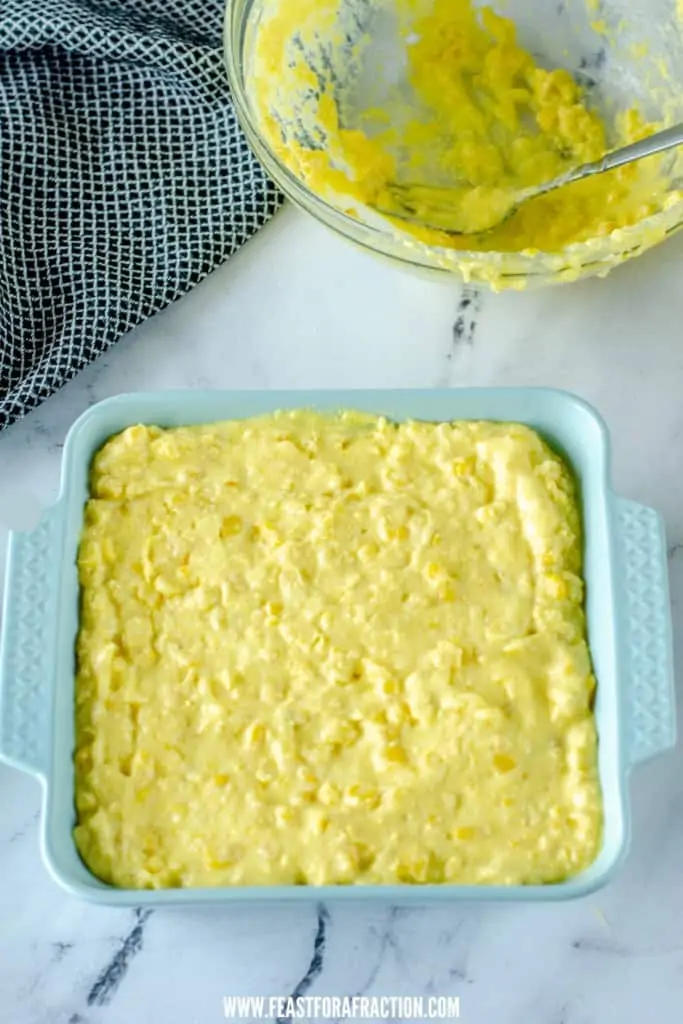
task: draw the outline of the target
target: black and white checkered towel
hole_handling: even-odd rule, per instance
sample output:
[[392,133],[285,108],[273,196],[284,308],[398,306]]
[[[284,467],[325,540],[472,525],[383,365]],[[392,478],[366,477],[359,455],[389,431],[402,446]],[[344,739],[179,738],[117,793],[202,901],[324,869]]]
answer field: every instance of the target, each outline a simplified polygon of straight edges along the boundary
[[0,430],[35,406],[133,326],[181,295],[245,242],[274,213],[280,198],[251,155],[234,116],[222,62],[223,0],[0,0]]

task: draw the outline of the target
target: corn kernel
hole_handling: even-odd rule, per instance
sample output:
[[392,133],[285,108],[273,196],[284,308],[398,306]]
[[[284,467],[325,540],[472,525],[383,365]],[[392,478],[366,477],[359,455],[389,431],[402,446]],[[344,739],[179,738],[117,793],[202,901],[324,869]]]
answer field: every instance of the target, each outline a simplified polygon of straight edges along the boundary
[[369,847],[362,843],[354,843],[352,856],[357,866],[357,871],[361,873],[366,871],[374,865],[375,855]]
[[299,779],[307,789],[312,788],[317,788],[319,784],[319,781],[315,774],[308,769],[304,768],[300,768],[297,773]]
[[474,474],[476,470],[476,460],[472,456],[468,457],[460,457],[455,459],[453,463],[453,471],[455,475],[461,477]]
[[407,757],[406,752],[402,745],[397,743],[393,743],[385,748],[383,756],[386,760],[392,763],[407,763]]
[[236,535],[241,532],[243,524],[242,519],[238,516],[234,515],[224,516],[221,524],[219,534],[222,540]]
[[475,827],[469,826],[461,826],[455,830],[454,837],[462,841],[469,841],[476,837],[477,830]]
[[77,794],[76,803],[79,813],[86,813],[97,808],[98,804],[98,800],[92,792],[82,791]]
[[317,834],[324,834],[329,827],[330,821],[328,816],[318,809],[313,809],[309,812],[309,816],[308,820],[311,831]]
[[348,786],[344,792],[344,803],[350,806],[365,806],[371,808],[378,807],[381,798],[379,791],[373,788],[356,783]]
[[341,793],[338,787],[334,784],[326,781],[319,788],[317,794],[318,801],[325,806],[333,806],[339,803],[341,799]]
[[410,861],[399,864],[397,871],[397,876],[400,881],[406,883],[422,883],[427,880],[428,866],[428,861],[427,857],[419,857]]
[[244,734],[244,739],[247,746],[252,748],[256,746],[264,740],[266,732],[265,728],[261,723],[255,722],[247,727]]
[[493,756],[493,763],[496,770],[501,773],[507,773],[513,770],[518,765],[515,759],[508,755],[503,753],[498,753]]

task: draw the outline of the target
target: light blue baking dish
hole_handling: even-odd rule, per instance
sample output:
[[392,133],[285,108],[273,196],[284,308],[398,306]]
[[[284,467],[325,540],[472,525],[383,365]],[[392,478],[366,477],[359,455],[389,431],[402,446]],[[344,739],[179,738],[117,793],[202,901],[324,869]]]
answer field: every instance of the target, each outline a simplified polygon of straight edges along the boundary
[[[656,512],[616,496],[611,489],[609,436],[602,419],[588,404],[569,394],[549,389],[502,389],[296,392],[174,392],[122,395],[90,408],[71,428],[64,448],[60,495],[34,531],[10,535],[0,654],[0,756],[9,764],[37,776],[43,785],[42,852],[51,874],[66,889],[90,900],[113,905],[155,905],[324,900],[337,901],[380,900],[406,904],[450,900],[560,900],[582,896],[608,883],[623,860],[630,844],[629,770],[674,746],[676,737],[671,632],[664,530]],[[570,461],[579,481],[584,527],[584,558],[589,638],[598,683],[596,713],[599,736],[599,766],[605,813],[604,844],[591,869],[572,880],[554,885],[513,887],[432,885],[416,886],[261,887],[146,891],[115,889],[97,880],[81,862],[73,842],[74,646],[78,623],[79,596],[76,557],[92,455],[109,436],[136,422],[171,426],[246,417],[280,408],[313,407],[323,410],[354,408],[401,420],[413,418],[434,421],[481,419],[523,422],[535,428]]]

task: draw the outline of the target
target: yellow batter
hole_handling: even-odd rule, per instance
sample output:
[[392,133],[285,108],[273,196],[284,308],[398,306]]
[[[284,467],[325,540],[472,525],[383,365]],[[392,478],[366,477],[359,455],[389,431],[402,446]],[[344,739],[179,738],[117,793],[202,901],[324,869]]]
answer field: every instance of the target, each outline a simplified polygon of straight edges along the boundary
[[[253,99],[263,133],[273,151],[312,191],[363,220],[369,207],[399,211],[387,185],[396,182],[407,185],[406,205],[420,205],[420,185],[443,186],[465,225],[476,226],[490,207],[505,209],[508,195],[603,155],[608,147],[605,124],[586,104],[580,88],[566,70],[543,70],[518,43],[513,23],[488,8],[474,8],[470,0],[373,0],[367,5],[343,0],[268,0],[254,32],[252,78]],[[502,225],[484,234],[457,236],[396,220],[394,226],[433,246],[472,251],[558,253],[575,243],[606,237],[616,230],[635,224],[676,200],[660,172],[661,158],[657,157],[531,201]],[[611,127],[610,148],[637,140],[660,126],[646,123],[635,108],[622,113]],[[376,46],[381,34],[399,40],[404,56],[390,64]],[[372,93],[382,75],[391,83],[382,89],[378,105],[363,109],[363,95]],[[361,19],[366,11],[367,24],[353,28],[352,11]]]
[[88,868],[108,882],[127,887],[209,886],[281,883],[557,882],[589,866],[599,849],[602,819],[592,702],[594,688],[582,609],[580,528],[572,480],[564,465],[529,428],[488,423],[400,424],[350,412],[331,417],[292,411],[255,420],[171,430],[134,426],[109,441],[95,458],[79,558],[82,601],[77,677],[76,842]]

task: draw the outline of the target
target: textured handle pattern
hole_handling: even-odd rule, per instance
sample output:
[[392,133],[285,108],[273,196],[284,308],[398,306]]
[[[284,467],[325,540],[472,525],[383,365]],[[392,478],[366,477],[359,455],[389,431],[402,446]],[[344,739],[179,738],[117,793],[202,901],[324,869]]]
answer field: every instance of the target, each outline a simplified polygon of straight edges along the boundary
[[2,652],[0,650],[0,756],[13,766],[44,777],[48,769],[51,740],[52,688],[56,632],[59,577],[58,565],[60,508],[56,505],[46,511],[35,531],[11,533],[9,542]]
[[658,514],[651,509],[620,499],[617,503],[618,524],[624,607],[625,642],[628,653],[627,675],[630,704],[630,759],[632,764],[643,762],[673,747],[676,741],[676,727],[671,626],[665,539],[663,524]]

